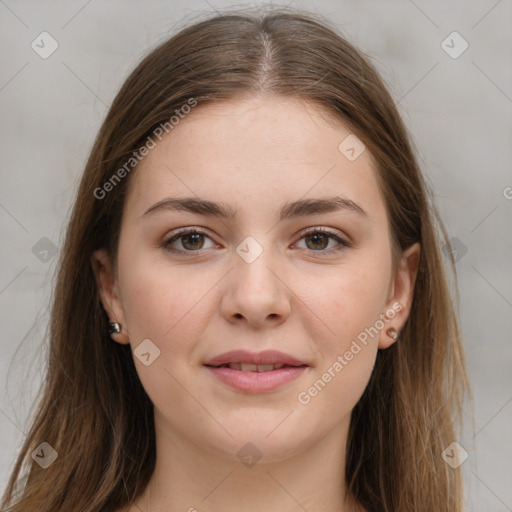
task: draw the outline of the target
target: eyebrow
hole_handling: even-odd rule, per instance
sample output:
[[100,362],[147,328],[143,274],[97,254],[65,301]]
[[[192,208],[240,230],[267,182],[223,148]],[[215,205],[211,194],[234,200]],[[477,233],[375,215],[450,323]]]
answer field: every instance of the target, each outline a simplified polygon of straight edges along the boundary
[[[171,211],[183,211],[206,216],[214,216],[232,220],[236,218],[236,211],[229,205],[195,197],[166,197],[153,205],[142,214],[139,218],[144,219],[151,217],[158,212]],[[369,218],[367,212],[357,203],[347,198],[339,196],[314,199],[302,199],[292,202],[288,202],[283,205],[279,211],[279,221],[297,217],[311,215],[334,212],[343,210],[355,213],[367,219]]]

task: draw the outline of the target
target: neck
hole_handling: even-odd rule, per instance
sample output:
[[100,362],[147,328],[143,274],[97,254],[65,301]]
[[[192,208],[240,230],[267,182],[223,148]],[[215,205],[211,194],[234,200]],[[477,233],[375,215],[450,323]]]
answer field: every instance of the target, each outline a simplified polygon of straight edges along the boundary
[[215,451],[215,447],[199,446],[167,426],[161,421],[155,421],[157,452],[156,466],[148,487],[137,503],[144,512],[184,511],[191,512],[238,511],[249,503],[252,512],[290,512],[305,511],[354,512],[354,505],[346,495],[345,474],[345,450],[349,420],[340,424],[321,439],[291,456],[284,454],[276,455],[271,462],[256,462],[253,466],[249,460],[244,463],[237,459]]

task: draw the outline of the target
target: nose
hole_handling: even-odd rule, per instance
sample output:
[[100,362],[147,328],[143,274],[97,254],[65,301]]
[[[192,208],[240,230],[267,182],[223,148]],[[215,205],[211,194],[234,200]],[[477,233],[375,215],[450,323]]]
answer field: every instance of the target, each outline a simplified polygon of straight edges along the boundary
[[232,323],[246,323],[249,327],[257,328],[280,325],[289,317],[291,308],[290,299],[291,290],[287,285],[283,271],[278,268],[276,260],[272,258],[269,251],[264,251],[257,259],[251,262],[245,260],[237,254],[234,254],[234,267],[224,282],[224,291],[221,303],[221,312],[225,319]]

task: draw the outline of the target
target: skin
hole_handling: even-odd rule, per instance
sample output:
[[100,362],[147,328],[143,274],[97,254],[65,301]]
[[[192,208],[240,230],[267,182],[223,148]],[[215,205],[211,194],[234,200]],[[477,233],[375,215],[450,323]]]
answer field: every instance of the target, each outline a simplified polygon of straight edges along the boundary
[[[354,161],[349,161],[337,148],[351,130],[316,105],[297,99],[255,97],[197,107],[152,149],[133,175],[124,207],[116,270],[103,249],[91,257],[103,305],[111,320],[121,323],[122,333],[112,335],[114,342],[131,345],[132,351],[148,337],[160,349],[160,356],[147,366],[134,356],[137,373],[155,408],[157,464],[149,487],[129,510],[158,511],[271,511],[354,511],[356,505],[346,498],[344,479],[345,447],[351,412],[369,381],[378,348],[386,349],[395,341],[385,333],[390,326],[400,332],[409,314],[420,249],[417,243],[402,254],[398,272],[393,275],[388,220],[384,201],[376,181],[373,158],[367,149]],[[297,380],[268,393],[252,394],[231,389],[216,379],[202,364],[209,358],[240,347],[253,352],[276,348],[311,365]],[[298,402],[298,393],[308,390],[351,345],[360,333],[371,326],[397,303],[403,308],[353,357],[307,405]],[[277,222],[277,211],[284,202],[334,196],[334,192],[359,204],[367,213],[367,217],[345,210],[304,216]],[[145,219],[139,218],[153,204],[170,195],[174,197],[196,196],[230,205],[237,213],[233,220],[180,211],[162,211]],[[179,227],[202,227],[208,235],[190,243],[182,237],[170,245],[184,254],[169,253],[162,245]],[[256,260],[248,264],[235,250],[247,236],[252,236],[264,250]],[[252,468],[242,464],[236,454],[248,441],[254,444],[263,456]],[[304,236],[304,229],[323,226],[354,245],[346,248],[331,238]]]

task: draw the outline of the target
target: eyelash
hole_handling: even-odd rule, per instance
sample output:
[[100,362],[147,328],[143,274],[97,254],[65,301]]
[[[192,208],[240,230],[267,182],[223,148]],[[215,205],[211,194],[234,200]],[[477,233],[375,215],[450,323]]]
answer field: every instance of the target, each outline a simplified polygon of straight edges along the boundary
[[[326,235],[330,238],[334,240],[340,244],[333,248],[325,250],[308,250],[315,253],[331,254],[347,248],[351,248],[353,244],[339,237],[338,235],[331,231],[321,227],[316,227],[314,228],[309,228],[304,232],[299,240],[311,235],[319,233]],[[195,250],[184,250],[171,248],[170,244],[185,235],[192,234],[202,234],[211,239],[211,238],[206,232],[199,228],[181,228],[178,232],[167,238],[163,242],[162,247],[169,252],[177,254],[192,253],[198,253],[203,249]]]

